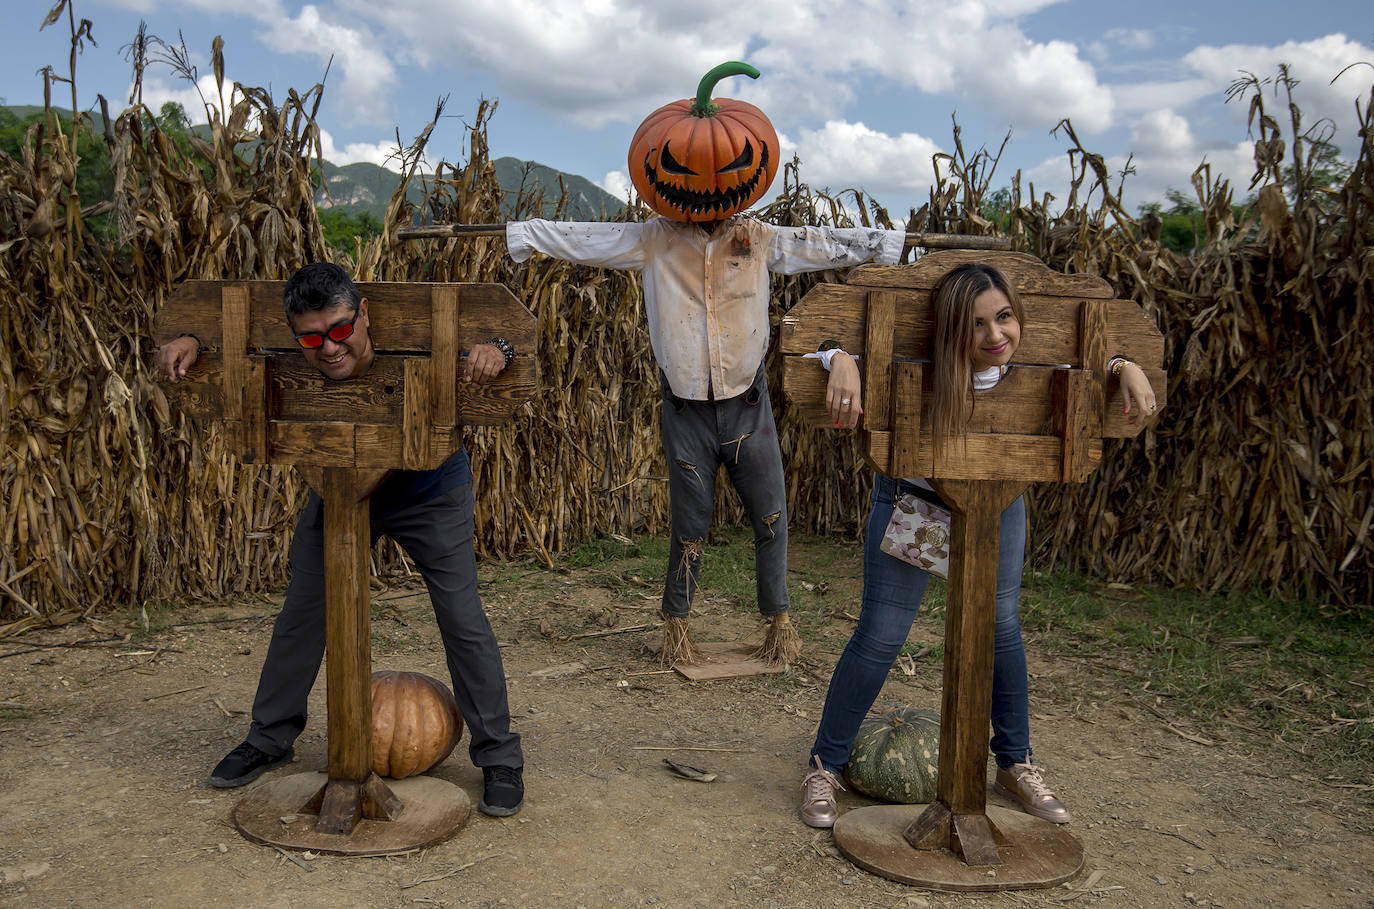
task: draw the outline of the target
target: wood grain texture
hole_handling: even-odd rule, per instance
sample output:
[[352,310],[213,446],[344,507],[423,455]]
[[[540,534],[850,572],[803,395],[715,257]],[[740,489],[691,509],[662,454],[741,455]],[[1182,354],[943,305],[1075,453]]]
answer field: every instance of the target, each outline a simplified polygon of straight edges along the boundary
[[[242,390],[246,380],[249,340],[251,328],[248,291],[241,285],[218,285],[220,292],[206,301],[207,312],[218,316],[223,329],[222,398],[223,415],[226,420],[237,421],[242,419]],[[211,302],[218,303],[218,313],[214,313],[210,306]]]
[[[872,292],[866,295],[865,342],[866,356],[860,363],[863,377],[865,424],[873,429],[891,429],[891,390],[893,329],[897,299],[892,293]],[[891,473],[891,460],[884,462],[884,473]]]
[[922,389],[923,371],[921,364],[909,360],[892,363],[892,404],[890,474],[899,477],[918,476],[919,464],[923,393]]
[[405,359],[405,386],[402,437],[402,467],[413,470],[428,469],[431,458],[430,444],[431,434],[431,361],[417,358]]
[[[537,342],[534,315],[503,285],[486,283],[362,282],[355,285],[369,304],[370,331],[378,351],[398,353],[431,351],[433,341],[431,287],[457,287],[462,299],[463,317],[457,338],[459,350],[465,351],[496,336],[506,337],[518,352],[532,353]],[[154,337],[159,346],[184,334],[195,334],[203,344],[213,348],[225,344],[220,311],[221,288],[226,284],[214,281],[186,281],[164,301],[156,317]],[[247,296],[251,327],[246,347],[288,350],[298,349],[281,305],[285,281],[234,282]]]
[[949,569],[937,797],[956,815],[985,814],[987,748],[991,712],[993,630],[995,614],[997,556],[1001,512],[1025,490],[1025,481],[982,482],[937,481],[933,485],[952,508],[950,565]]
[[433,425],[438,428],[447,429],[455,425],[456,417],[457,384],[459,373],[459,348],[460,298],[458,285],[449,284],[431,285],[431,355],[432,375],[430,411]]
[[351,469],[328,468],[323,477],[325,569],[327,614],[326,627],[329,777],[333,780],[343,780],[362,785],[372,772],[370,677],[369,549],[369,502],[359,497],[359,476]]
[[849,283],[873,286],[930,290],[951,269],[965,263],[985,263],[1000,269],[1020,292],[1106,299],[1113,297],[1112,287],[1107,281],[1095,275],[1065,274],[1052,270],[1037,258],[1025,253],[973,250],[944,250],[926,254],[910,265],[863,265],[853,270]]

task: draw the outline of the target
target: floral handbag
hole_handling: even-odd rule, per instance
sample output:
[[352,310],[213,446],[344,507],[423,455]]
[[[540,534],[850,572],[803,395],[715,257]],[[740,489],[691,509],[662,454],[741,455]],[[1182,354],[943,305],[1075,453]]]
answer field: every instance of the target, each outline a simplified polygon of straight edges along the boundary
[[907,492],[896,499],[891,519],[880,545],[882,551],[939,577],[947,579],[950,553],[950,512]]

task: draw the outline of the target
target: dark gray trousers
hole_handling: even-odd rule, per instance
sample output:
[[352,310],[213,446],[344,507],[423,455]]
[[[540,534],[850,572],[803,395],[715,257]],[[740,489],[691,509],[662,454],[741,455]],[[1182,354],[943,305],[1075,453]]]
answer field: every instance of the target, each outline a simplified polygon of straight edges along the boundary
[[750,389],[737,397],[715,401],[694,401],[677,398],[662,376],[663,410],[662,430],[670,487],[671,533],[669,562],[662,604],[664,613],[682,618],[688,615],[713,510],[715,477],[722,463],[746,510],[754,532],[757,606],[762,615],[771,617],[789,609],[786,581],[788,539],[785,483],[780,449],[764,371],[761,366]]
[[[510,718],[504,669],[496,640],[478,594],[473,546],[474,500],[471,482],[418,505],[379,517],[374,514],[370,523],[373,542],[384,532],[403,547],[417,565],[428,588],[444,647],[456,701],[470,732],[469,754],[475,766],[523,766],[519,735],[510,731]],[[298,521],[290,550],[291,576],[284,603],[273,630],[255,698],[248,741],[268,754],[284,754],[306,725],[307,701],[325,654],[326,618],[322,500],[313,491]]]

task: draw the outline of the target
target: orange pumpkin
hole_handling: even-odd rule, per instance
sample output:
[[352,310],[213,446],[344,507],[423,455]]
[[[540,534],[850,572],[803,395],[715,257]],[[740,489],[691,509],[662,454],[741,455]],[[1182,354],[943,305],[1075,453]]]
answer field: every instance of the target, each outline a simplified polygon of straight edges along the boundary
[[677,221],[710,222],[722,220],[748,208],[766,192],[778,169],[779,147],[776,133],[767,117],[754,104],[726,98],[711,99],[710,94],[719,80],[732,75],[760,76],[758,70],[742,62],[729,62],[713,68],[701,80],[695,100],[684,99],[662,106],[642,122],[631,142],[627,163],[633,184],[644,202],[660,214]]
[[452,694],[442,682],[421,673],[401,671],[377,671],[371,677],[371,698],[374,771],[379,775],[399,779],[422,773],[441,762],[452,752],[462,735],[463,720]]

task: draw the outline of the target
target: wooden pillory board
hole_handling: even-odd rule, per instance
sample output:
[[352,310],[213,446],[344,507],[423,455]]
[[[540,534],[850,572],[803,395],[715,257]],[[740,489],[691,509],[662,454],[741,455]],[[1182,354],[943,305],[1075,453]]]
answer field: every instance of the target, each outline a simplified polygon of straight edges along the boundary
[[[1143,366],[1162,409],[1166,387],[1162,335],[1134,302],[1113,299],[1113,287],[1100,277],[1058,274],[1030,255],[1008,252],[950,250],[931,253],[909,266],[862,266],[853,270],[846,285],[817,285],[783,320],[784,392],[813,426],[834,428],[824,404],[828,375],[817,360],[802,357],[830,338],[861,359],[864,456],[875,469],[892,477],[929,478],[952,512],[937,799],[928,806],[877,806],[845,812],[833,828],[838,847],[854,864],[894,880],[944,890],[990,890],[1047,887],[1069,879],[1083,867],[1082,847],[1066,830],[1020,812],[986,807],[986,771],[991,705],[993,635],[1000,514],[1033,482],[1083,482],[1100,463],[1103,437],[1134,437],[1144,425],[1126,422],[1119,384],[1104,373],[1107,357],[1120,354]],[[934,452],[928,415],[930,381],[925,368],[934,331],[930,293],[944,273],[965,262],[984,262],[1002,269],[1020,295],[1027,316],[1014,364],[995,388],[978,394],[964,449],[943,457]]]
[[[328,742],[328,774],[300,774],[255,788],[235,809],[235,824],[248,839],[272,845],[350,854],[402,851],[442,840],[464,825],[470,813],[470,801],[460,788],[425,776],[386,783],[372,771],[369,599],[370,529],[368,496],[391,469],[435,469],[461,447],[464,425],[498,425],[534,394],[537,381],[535,317],[505,286],[492,284],[359,283],[356,288],[367,300],[375,360],[366,375],[349,381],[331,381],[306,362],[282,312],[283,281],[191,281],[180,286],[158,313],[155,340],[161,345],[189,333],[206,348],[187,375],[167,388],[185,413],[222,422],[227,446],[246,464],[294,464],[324,501]],[[462,356],[475,345],[499,336],[511,341],[517,357],[499,376],[482,386],[462,382]]]

